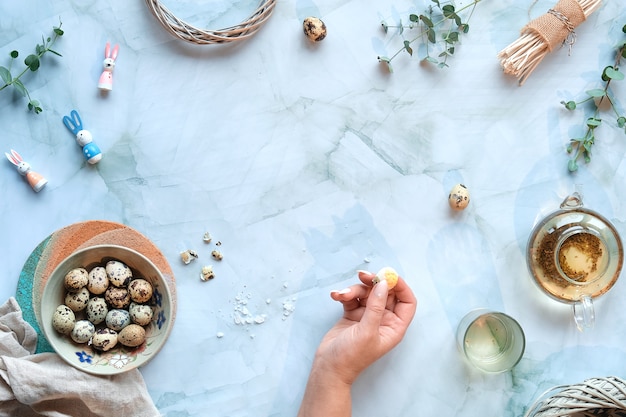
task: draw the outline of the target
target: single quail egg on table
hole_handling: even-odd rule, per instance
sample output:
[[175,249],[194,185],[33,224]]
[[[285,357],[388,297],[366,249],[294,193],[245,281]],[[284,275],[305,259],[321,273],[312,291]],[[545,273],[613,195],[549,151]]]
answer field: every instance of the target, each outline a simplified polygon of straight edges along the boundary
[[310,41],[314,42],[318,42],[323,40],[327,34],[327,29],[325,23],[320,19],[316,17],[306,17],[303,22],[303,29],[304,33]]
[[53,315],[53,319],[52,324],[54,329],[58,332],[65,335],[69,335],[73,329],[76,321],[74,311],[66,305],[59,305],[56,309]]
[[67,273],[64,278],[64,285],[66,290],[74,292],[77,291],[88,284],[88,273],[86,269],[82,268],[74,268]]
[[470,195],[468,190],[466,186],[462,184],[456,184],[452,189],[449,194],[448,199],[449,204],[452,209],[458,211],[463,210],[469,205],[470,199]]

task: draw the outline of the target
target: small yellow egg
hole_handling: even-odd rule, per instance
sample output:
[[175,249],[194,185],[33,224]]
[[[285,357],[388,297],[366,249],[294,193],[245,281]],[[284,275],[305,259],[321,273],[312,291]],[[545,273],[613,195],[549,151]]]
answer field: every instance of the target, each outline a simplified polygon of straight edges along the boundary
[[398,274],[393,268],[389,267],[383,267],[376,275],[376,277],[372,280],[373,284],[376,284],[383,280],[386,280],[388,284],[388,289],[390,290],[395,287],[398,281]]

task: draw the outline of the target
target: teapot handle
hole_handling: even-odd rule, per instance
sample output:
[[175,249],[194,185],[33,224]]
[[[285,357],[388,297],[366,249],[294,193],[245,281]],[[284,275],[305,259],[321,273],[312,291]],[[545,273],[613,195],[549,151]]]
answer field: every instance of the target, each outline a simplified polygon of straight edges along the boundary
[[595,313],[592,298],[588,295],[583,295],[580,299],[573,304],[573,309],[574,319],[578,330],[583,332],[594,327],[595,319]]
[[582,195],[579,191],[576,191],[570,195],[567,196],[560,205],[561,210],[562,209],[572,209],[579,208],[583,206],[583,202]]

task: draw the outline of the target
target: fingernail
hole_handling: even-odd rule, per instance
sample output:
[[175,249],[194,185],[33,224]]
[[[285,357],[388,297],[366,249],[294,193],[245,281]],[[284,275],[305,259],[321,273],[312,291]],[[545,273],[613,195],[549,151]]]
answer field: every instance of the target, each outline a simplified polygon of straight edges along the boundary
[[380,282],[375,285],[373,291],[375,296],[378,297],[386,297],[388,293],[388,284],[386,280],[381,280]]
[[351,292],[351,289],[350,288],[347,288],[343,289],[337,292],[340,294],[347,294]]

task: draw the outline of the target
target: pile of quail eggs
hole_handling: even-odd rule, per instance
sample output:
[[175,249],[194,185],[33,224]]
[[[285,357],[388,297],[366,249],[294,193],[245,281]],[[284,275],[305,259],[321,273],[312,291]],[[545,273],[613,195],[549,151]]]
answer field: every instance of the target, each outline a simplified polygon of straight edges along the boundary
[[107,351],[119,344],[132,348],[139,346],[144,342],[146,335],[145,326],[151,322],[154,310],[150,304],[154,290],[150,282],[140,277],[133,277],[132,269],[119,260],[110,260],[105,264],[93,267],[90,271],[82,267],[72,269],[64,276],[64,286],[66,290],[64,302],[56,308],[52,321],[53,328],[60,333],[69,336],[75,343],[91,345],[96,350]]

